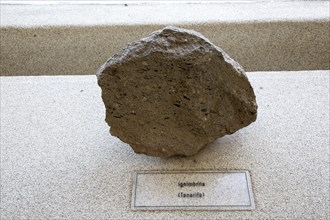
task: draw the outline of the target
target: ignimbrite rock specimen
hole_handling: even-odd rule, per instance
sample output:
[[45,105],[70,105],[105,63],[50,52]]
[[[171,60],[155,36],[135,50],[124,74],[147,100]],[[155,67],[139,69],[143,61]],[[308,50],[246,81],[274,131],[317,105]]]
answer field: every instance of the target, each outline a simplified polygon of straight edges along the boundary
[[110,133],[130,145],[136,153],[142,153],[153,156],[168,157],[176,155],[190,156],[195,154],[202,148],[211,142],[224,135],[231,134],[255,121],[257,114],[257,106],[254,92],[241,66],[227,55],[222,49],[216,46],[198,32],[172,27],[167,27],[152,33],[146,37],[130,44],[120,52],[108,60],[97,72],[98,83],[102,90],[102,96],[106,109],[106,121],[110,127]]

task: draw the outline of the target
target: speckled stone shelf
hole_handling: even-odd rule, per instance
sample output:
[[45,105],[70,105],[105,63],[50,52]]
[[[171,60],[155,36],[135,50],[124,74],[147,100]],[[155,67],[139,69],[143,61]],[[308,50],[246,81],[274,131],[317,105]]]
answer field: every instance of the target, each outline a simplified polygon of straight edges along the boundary
[[[105,111],[100,95],[100,90],[96,83],[96,76],[55,76],[1,77],[1,143],[1,219],[180,219],[309,219],[329,219],[329,125],[329,84],[330,71],[320,71],[276,72],[251,72],[247,74],[255,90],[259,109],[259,114],[256,122],[232,135],[220,138],[192,157],[163,159],[135,154],[129,146],[109,134],[108,127],[104,121]],[[176,170],[246,170],[250,172],[256,208],[252,211],[132,211],[130,207],[134,172],[141,170],[159,170],[163,171]]]

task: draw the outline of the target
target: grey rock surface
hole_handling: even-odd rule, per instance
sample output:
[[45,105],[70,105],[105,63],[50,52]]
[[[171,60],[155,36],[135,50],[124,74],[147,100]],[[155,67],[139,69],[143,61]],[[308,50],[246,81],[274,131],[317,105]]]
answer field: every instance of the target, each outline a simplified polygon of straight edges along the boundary
[[254,92],[241,66],[227,55],[222,49],[214,45],[206,38],[197,32],[173,27],[167,27],[161,30],[154,32],[142,39],[132,43],[101,66],[97,73],[98,83],[102,90],[102,96],[106,109],[106,121],[110,127],[110,133],[130,145],[136,153],[142,153],[153,156],[168,157],[176,155],[190,156],[195,154],[202,148],[222,136],[233,133],[255,121],[257,114],[257,106]]

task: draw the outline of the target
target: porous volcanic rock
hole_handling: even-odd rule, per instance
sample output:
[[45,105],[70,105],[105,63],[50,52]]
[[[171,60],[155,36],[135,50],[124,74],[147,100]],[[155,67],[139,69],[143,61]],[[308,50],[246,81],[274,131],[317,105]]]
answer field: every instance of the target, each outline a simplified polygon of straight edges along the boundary
[[195,154],[203,147],[224,135],[231,134],[255,121],[257,114],[257,106],[254,92],[241,66],[227,55],[222,49],[216,46],[198,32],[174,27],[167,27],[152,33],[143,39],[132,43],[101,66],[97,73],[98,83],[102,90],[102,96],[106,109],[106,121],[110,127],[110,133],[130,145],[136,153],[142,153],[154,156],[167,157],[177,155],[191,156]]

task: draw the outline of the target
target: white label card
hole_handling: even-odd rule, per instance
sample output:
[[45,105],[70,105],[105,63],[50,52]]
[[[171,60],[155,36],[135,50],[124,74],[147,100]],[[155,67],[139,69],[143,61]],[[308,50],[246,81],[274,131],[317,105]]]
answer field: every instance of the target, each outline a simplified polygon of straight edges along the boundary
[[133,181],[133,187],[131,208],[134,210],[251,210],[255,208],[252,190],[250,175],[248,171],[138,171],[134,174]]

